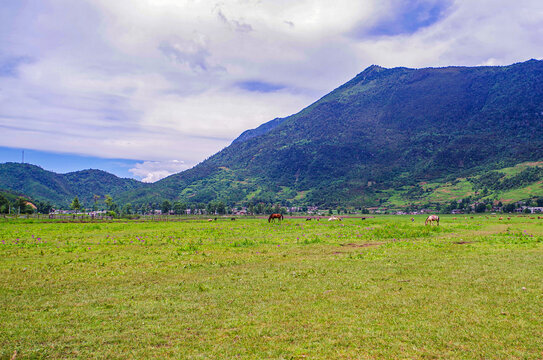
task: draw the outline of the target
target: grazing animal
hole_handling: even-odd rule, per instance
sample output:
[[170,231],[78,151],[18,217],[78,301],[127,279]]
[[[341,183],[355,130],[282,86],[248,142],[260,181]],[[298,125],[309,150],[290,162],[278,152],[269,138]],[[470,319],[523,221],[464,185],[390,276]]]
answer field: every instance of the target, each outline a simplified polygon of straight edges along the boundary
[[329,218],[328,221],[342,221],[341,218],[334,216],[333,216]]
[[306,218],[306,221],[310,221],[313,219],[309,217],[310,218]]
[[213,219],[209,219],[206,221],[210,222],[215,221]]
[[425,222],[425,225],[428,225],[429,222],[431,226],[434,223],[432,222],[436,222],[439,227],[439,216],[435,215],[429,215]]
[[235,221],[236,219],[237,218],[233,217],[232,216],[231,221]]
[[275,221],[275,219],[278,219],[279,221],[283,220],[283,216],[282,214],[274,213],[270,215],[268,219],[268,222]]

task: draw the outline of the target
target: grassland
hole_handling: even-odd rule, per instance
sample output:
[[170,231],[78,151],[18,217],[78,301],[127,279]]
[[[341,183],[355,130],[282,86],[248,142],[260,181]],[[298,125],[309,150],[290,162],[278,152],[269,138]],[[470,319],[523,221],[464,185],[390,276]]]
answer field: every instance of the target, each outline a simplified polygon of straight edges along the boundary
[[[401,208],[413,204],[419,206],[430,203],[449,204],[453,201],[458,201],[465,198],[471,197],[473,203],[476,199],[480,201],[489,200],[500,201],[505,204],[518,201],[543,197],[543,180],[540,178],[530,182],[519,184],[511,188],[503,189],[488,187],[484,193],[474,185],[474,180],[478,177],[483,177],[493,172],[484,171],[474,176],[468,178],[464,177],[457,178],[453,181],[443,182],[420,182],[416,186],[423,191],[413,193],[417,188],[414,186],[407,186],[392,188],[380,192],[386,194],[387,200],[384,206],[390,208]],[[495,170],[503,175],[499,180],[509,180],[527,170],[542,167],[543,162],[524,162],[511,167],[502,168]],[[407,178],[407,173],[401,175]]]
[[0,221],[0,359],[9,359],[17,350],[17,359],[139,358],[208,359],[421,359],[436,358],[459,359],[543,359],[543,220],[529,217],[443,217],[440,226],[425,227],[423,217],[384,217],[336,222],[289,219],[273,225],[261,219],[205,221],[153,222],[67,223],[31,220]]

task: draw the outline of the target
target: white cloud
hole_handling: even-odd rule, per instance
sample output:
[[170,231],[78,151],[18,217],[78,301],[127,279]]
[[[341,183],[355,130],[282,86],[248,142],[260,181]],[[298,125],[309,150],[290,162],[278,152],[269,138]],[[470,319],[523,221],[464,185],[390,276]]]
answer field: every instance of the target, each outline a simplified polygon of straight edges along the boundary
[[[109,0],[21,2],[17,0],[6,0],[0,16],[0,126],[3,134],[0,145],[85,154],[102,157],[148,160],[142,164],[163,166],[166,174],[169,159],[176,158],[189,168],[226,146],[240,133],[272,119],[297,112],[373,63],[385,66],[501,65],[543,56],[543,3],[538,0],[482,0],[475,2],[464,0],[369,1],[287,0],[204,1],[186,0]],[[153,175],[142,174],[144,178],[154,179]]]
[[505,65],[530,59],[543,57],[543,3],[536,0],[522,0],[518,2],[512,2],[505,0],[480,0],[475,2],[458,0],[450,7],[445,17],[431,26],[423,28],[412,34],[378,38],[362,39],[357,45],[358,55],[383,66],[431,67],[456,65],[473,66],[486,64],[491,65]]
[[141,178],[143,182],[154,182],[168,176],[182,171],[188,169],[188,166],[181,161],[177,160],[172,160],[168,161],[146,161],[141,163],[137,163],[134,168],[129,169],[129,172],[133,173],[136,177]]

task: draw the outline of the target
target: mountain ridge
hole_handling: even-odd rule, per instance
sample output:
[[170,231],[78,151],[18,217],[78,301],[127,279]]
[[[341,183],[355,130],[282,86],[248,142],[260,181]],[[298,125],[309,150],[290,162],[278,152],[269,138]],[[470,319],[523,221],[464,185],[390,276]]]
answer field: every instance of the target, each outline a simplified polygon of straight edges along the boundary
[[[211,167],[217,173],[220,166],[236,169],[241,178],[267,147],[278,153],[285,153],[272,158],[268,155],[259,168],[268,167],[268,177],[280,180],[275,185],[293,187],[303,184],[303,171],[320,173],[320,177],[330,180],[344,177],[349,169],[339,167],[330,158],[336,157],[349,164],[368,165],[376,158],[386,160],[398,156],[393,152],[401,143],[409,145],[405,155],[399,154],[406,166],[390,169],[375,167],[373,172],[364,171],[364,182],[377,182],[414,166],[416,178],[424,179],[445,175],[451,161],[458,172],[494,161],[511,163],[541,158],[541,118],[525,114],[541,114],[542,94],[537,85],[541,83],[542,61],[532,60],[527,62],[500,67],[451,67],[418,69],[370,67],[354,78],[296,114],[288,117],[268,132],[248,139],[242,143],[236,142],[198,166],[209,174]],[[498,140],[512,135],[526,137],[534,142],[525,141],[519,146],[511,146]],[[182,182],[181,188],[186,187],[186,182],[198,179],[196,169],[182,175],[171,175]],[[316,153],[332,154],[318,164],[306,166],[312,162],[311,156]],[[496,142],[492,149],[484,146],[479,150],[469,145],[479,141]],[[506,153],[506,159],[495,155],[497,151]],[[347,127],[348,132],[336,132],[340,127]],[[288,164],[302,165],[297,168],[289,168]],[[270,188],[274,192],[280,190],[272,184]],[[319,144],[318,149],[311,149],[311,144]],[[175,183],[175,180],[166,179],[162,182]],[[274,159],[279,157],[285,160],[278,163]],[[438,106],[427,106],[430,100]],[[296,136],[310,132],[310,136]],[[275,162],[276,170],[269,168]],[[285,172],[290,176],[290,181],[286,179]],[[299,186],[298,190],[309,190]],[[355,140],[357,136],[365,141]],[[286,145],[289,151],[282,151]],[[390,137],[387,133],[396,132]]]
[[144,185],[135,179],[121,178],[102,170],[92,169],[80,170],[62,174],[46,170],[37,165],[8,162],[0,164],[0,188],[19,192],[40,201],[46,201],[67,207],[76,195],[82,202],[88,204],[92,203],[95,194],[103,198],[107,194],[117,196],[121,193]]
[[252,202],[273,202],[288,205],[298,204],[332,206],[340,205],[363,206],[386,204],[403,196],[407,199],[425,182],[447,182],[462,177],[473,177],[528,161],[543,160],[543,60],[530,60],[505,66],[464,67],[460,66],[414,69],[400,67],[388,69],[377,65],[370,66],[353,78],[295,114],[284,118],[277,118],[242,133],[227,147],[191,169],[172,175],[151,184],[136,184],[115,192],[121,202],[148,203],[164,200],[203,203],[220,200],[230,204],[246,204]]

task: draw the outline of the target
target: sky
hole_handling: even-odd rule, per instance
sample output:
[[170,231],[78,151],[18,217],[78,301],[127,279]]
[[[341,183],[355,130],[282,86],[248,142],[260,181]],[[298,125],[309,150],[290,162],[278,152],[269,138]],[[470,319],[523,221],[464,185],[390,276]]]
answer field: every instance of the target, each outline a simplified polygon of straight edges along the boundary
[[26,162],[60,173],[91,168],[106,170],[117,175],[152,182],[195,165],[227,146],[244,131],[278,117],[284,117],[297,112],[352,78],[372,64],[388,67],[422,67],[504,65],[543,57],[543,0],[221,0],[0,0],[0,162],[21,161],[24,149]]

